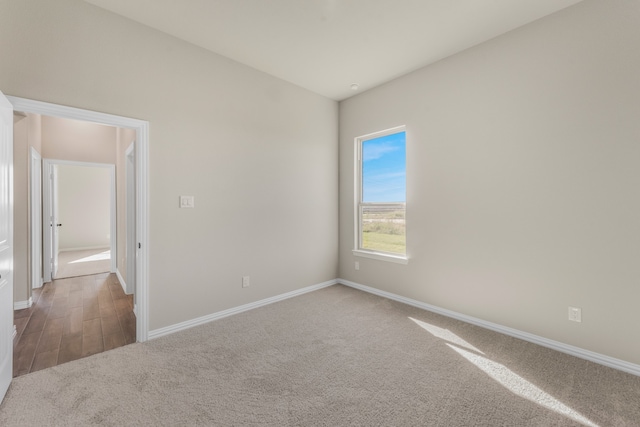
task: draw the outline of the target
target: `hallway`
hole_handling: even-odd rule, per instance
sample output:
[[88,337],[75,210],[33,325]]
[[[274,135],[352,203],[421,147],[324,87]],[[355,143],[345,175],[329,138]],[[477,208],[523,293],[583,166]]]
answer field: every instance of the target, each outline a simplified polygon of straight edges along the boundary
[[27,309],[13,311],[17,333],[14,343],[14,353],[13,376],[15,377],[132,343],[136,341],[136,320],[133,310],[133,295],[126,295],[115,274],[105,273],[94,275],[55,280],[38,289],[33,290],[33,305]]

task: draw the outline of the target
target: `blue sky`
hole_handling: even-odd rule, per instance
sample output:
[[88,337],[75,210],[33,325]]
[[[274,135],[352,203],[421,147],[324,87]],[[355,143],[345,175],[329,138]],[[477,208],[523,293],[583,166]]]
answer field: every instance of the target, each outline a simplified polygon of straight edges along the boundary
[[406,202],[406,162],[405,131],[369,140],[362,141],[363,202]]

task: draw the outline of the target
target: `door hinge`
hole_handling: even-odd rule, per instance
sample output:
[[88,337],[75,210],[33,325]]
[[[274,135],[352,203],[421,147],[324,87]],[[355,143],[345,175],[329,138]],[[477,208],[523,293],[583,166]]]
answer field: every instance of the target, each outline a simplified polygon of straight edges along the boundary
[[141,249],[141,243],[138,243],[138,248]]

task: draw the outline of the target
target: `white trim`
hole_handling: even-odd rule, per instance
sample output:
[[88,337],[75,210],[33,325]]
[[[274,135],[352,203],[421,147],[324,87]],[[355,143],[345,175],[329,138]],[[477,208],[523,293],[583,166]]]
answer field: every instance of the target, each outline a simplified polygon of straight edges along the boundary
[[41,215],[42,225],[41,229],[43,245],[42,257],[43,271],[43,282],[50,282],[52,279],[53,271],[53,232],[50,230],[53,225],[51,215],[52,208],[51,203],[52,192],[53,192],[52,186],[53,174],[55,170],[43,160],[42,165],[42,202],[42,217]]
[[407,265],[409,261],[407,257],[399,255],[395,255],[387,254],[379,252],[371,252],[363,250],[352,250],[353,255],[367,258]]
[[43,282],[42,259],[43,250],[42,231],[42,158],[40,154],[34,147],[30,147],[29,156],[29,215],[30,267],[30,288],[35,289],[41,287]]
[[[356,255],[374,259],[399,263],[404,264],[408,264],[407,248],[405,243],[405,255],[396,255],[378,251],[372,251],[363,248],[362,233],[363,225],[362,227],[363,167],[362,150],[363,142],[373,139],[404,132],[406,133],[406,124],[384,130],[371,133],[354,138],[354,160],[355,162],[354,169],[354,245],[353,254]],[[406,201],[402,203],[405,205],[405,225],[406,223]],[[406,171],[406,158],[405,160],[405,173]],[[405,240],[406,238],[406,227],[405,229]],[[405,150],[406,148],[406,138],[405,140]]]
[[353,219],[354,223],[353,234],[353,247],[355,251],[361,246],[360,227],[360,211],[359,206],[362,190],[362,172],[361,149],[361,144],[356,137],[354,145],[354,182],[353,205]]
[[137,119],[103,113],[21,98],[9,96],[8,97],[15,110],[32,113],[85,121],[136,130],[136,201],[137,205],[136,214],[136,227],[137,243],[141,246],[137,249],[136,288],[136,299],[138,306],[138,311],[136,319],[137,342],[143,342],[148,339],[149,297],[149,188],[148,180],[149,172],[149,122]]
[[149,130],[149,122],[141,122],[141,125],[136,127],[135,159],[136,165],[136,233],[138,245],[136,256],[136,261],[135,299],[137,306],[136,319],[137,341],[142,342],[147,341],[149,329],[149,206]]
[[127,293],[126,284],[119,270],[120,269],[116,269],[115,273],[122,287],[126,295]]
[[22,301],[14,302],[14,310],[21,310],[26,309],[31,307],[33,303],[32,298],[31,296],[27,301]]
[[236,307],[176,324],[166,327],[150,331],[148,338],[153,339],[201,325],[226,317],[271,304],[280,301],[337,284],[337,280],[332,280],[293,291]]
[[366,140],[378,138],[402,132],[406,132],[406,125],[401,125],[380,131],[378,131],[363,135],[356,137],[356,139],[361,141]]
[[60,165],[77,166],[90,167],[113,168],[115,167],[115,164],[110,163],[88,162],[68,160],[49,158],[45,158],[44,160],[54,164]]
[[408,298],[360,284],[343,279],[337,279],[337,282],[343,285],[419,308],[497,332],[545,347],[586,360],[635,375],[640,376],[640,365],[632,363],[563,343],[511,328],[470,316]]
[[13,322],[12,302],[14,301],[14,288],[16,284],[14,276],[14,259],[19,252],[15,250],[14,229],[14,183],[13,116],[13,110],[10,103],[0,90],[0,206],[0,241],[0,271],[1,275],[0,280],[0,401],[4,398],[12,381],[13,342],[9,342],[10,329]]
[[135,141],[132,141],[126,150],[124,158],[125,166],[125,227],[125,262],[127,278],[127,283],[125,293],[130,294],[135,293],[136,265],[135,256],[136,252],[135,211],[136,200],[135,181]]
[[59,252],[82,251],[89,250],[99,250],[103,249],[108,250],[112,249],[108,246],[91,246],[89,247],[83,247],[71,248],[59,249]]
[[14,341],[17,335],[17,327],[14,323],[13,327],[13,331],[12,338]]

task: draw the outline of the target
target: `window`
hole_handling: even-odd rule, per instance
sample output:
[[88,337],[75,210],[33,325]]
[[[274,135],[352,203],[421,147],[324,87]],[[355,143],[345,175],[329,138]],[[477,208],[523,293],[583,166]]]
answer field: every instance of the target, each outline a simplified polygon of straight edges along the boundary
[[407,261],[406,254],[406,136],[405,127],[403,126],[356,138],[356,218],[355,255],[404,263]]

